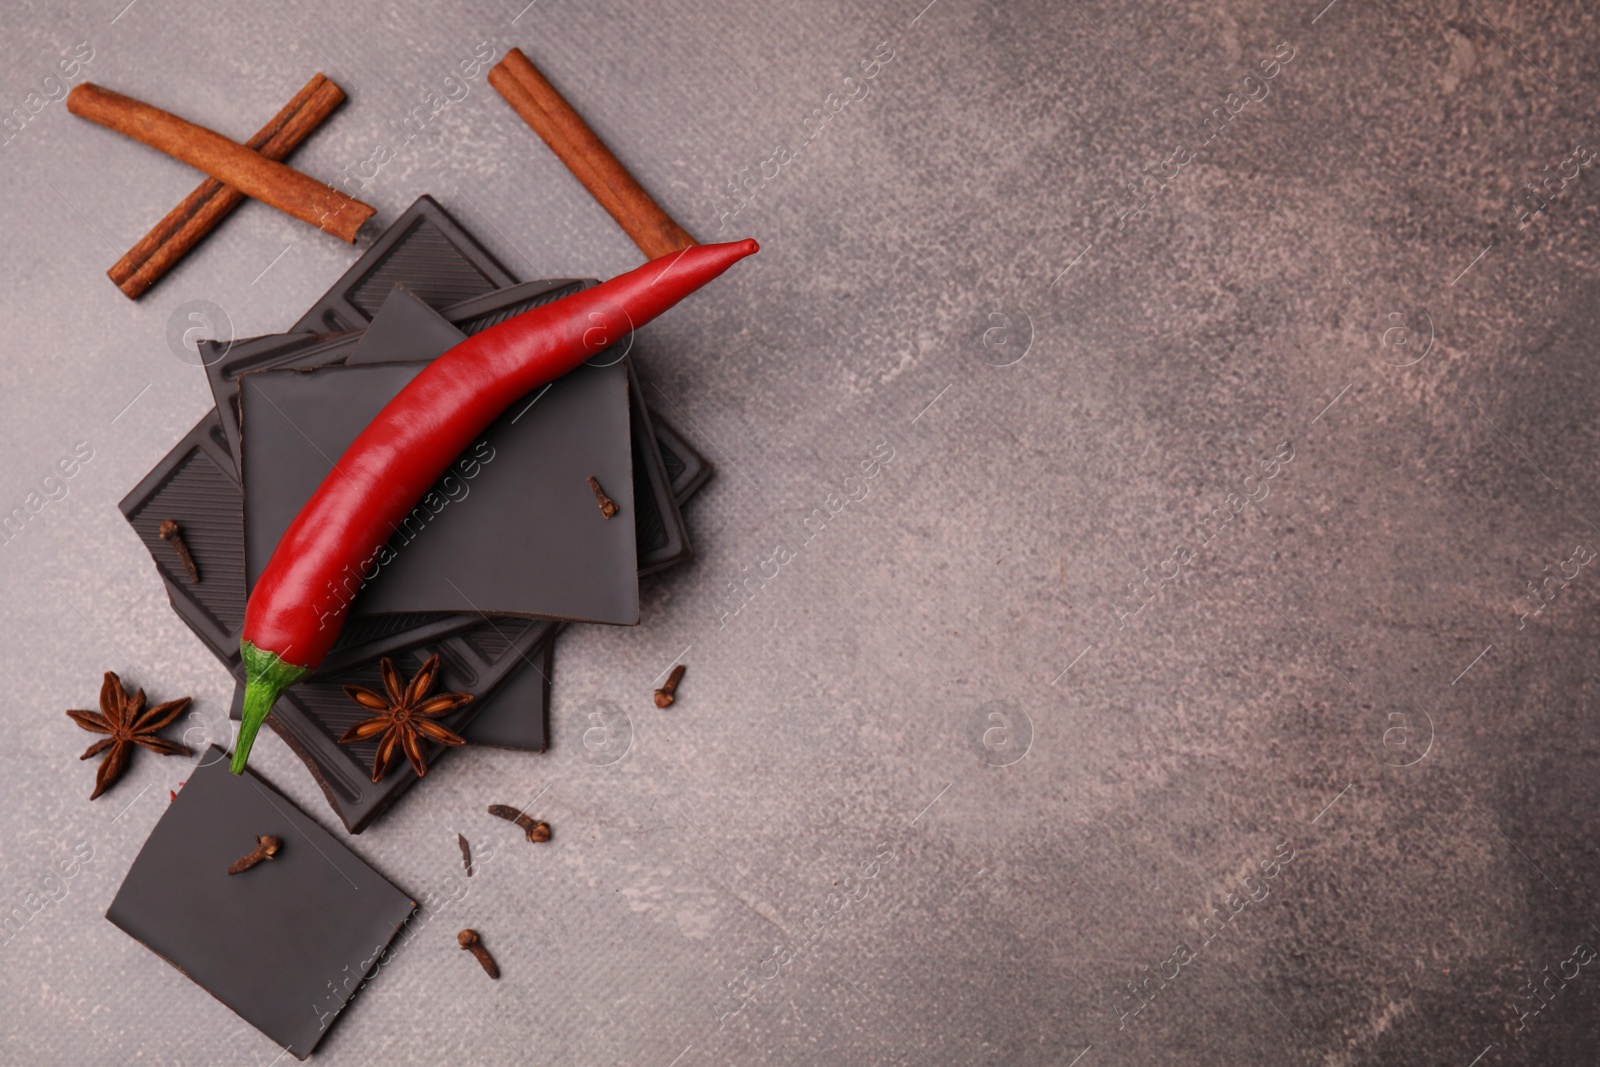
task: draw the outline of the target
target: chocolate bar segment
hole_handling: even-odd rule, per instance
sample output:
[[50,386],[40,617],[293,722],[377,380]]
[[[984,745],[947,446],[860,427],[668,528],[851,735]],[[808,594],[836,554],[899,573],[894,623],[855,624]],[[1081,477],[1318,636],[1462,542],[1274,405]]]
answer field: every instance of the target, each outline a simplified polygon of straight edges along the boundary
[[[302,1060],[309,1056],[415,909],[417,904],[251,769],[238,777],[228,772],[226,754],[214,747],[208,750],[151,832],[106,913],[106,918],[156,953],[276,1043]],[[226,872],[232,863],[253,849],[257,835],[280,839],[278,854],[235,876]]]
[[[370,571],[340,577],[326,595],[330,612],[348,604],[353,615],[428,611],[535,616],[628,625],[638,621],[638,564],[632,524],[605,522],[585,481],[596,476],[626,512],[634,506],[627,367],[616,364],[604,367],[585,366],[549,385],[498,419],[405,518]],[[349,446],[374,418],[427,364],[378,363],[247,374],[240,382],[247,588],[258,578],[291,523]]]
[[[462,732],[469,744],[536,752],[543,752],[548,747],[548,722],[555,637],[562,627],[552,623],[549,636],[536,650],[524,656],[524,663],[494,695],[492,704],[483,710]],[[494,654],[496,646],[510,640],[510,635],[482,626],[463,637],[484,655]]]
[[327,333],[362,328],[372,320],[396,282],[404,284],[429,305],[438,309],[515,284],[515,277],[468,234],[437,202],[425,194],[391,225],[321,299],[294,325],[292,332]]
[[[354,279],[383,277],[392,288],[381,296],[384,303],[394,299],[393,286],[401,286],[421,304],[439,307],[418,294],[450,290],[439,281],[494,264],[494,259],[431,198],[423,197],[355,264],[318,306],[325,306]],[[373,314],[346,301],[344,316],[323,317],[322,328],[354,328],[356,333],[314,341],[302,336],[255,339],[201,349],[232,456],[240,456],[237,404],[238,378],[253,370],[367,361],[381,346],[367,345],[359,332],[369,321],[382,326],[382,304]],[[692,556],[686,529],[675,505],[678,498],[665,475],[636,380],[630,395],[634,403],[635,469],[643,471],[650,490],[647,495],[640,480],[635,488],[640,501],[634,512],[640,572],[646,575]],[[441,309],[441,316],[469,336],[523,312],[595,284],[593,280],[548,279],[480,293]],[[383,273],[379,261],[404,267]],[[450,236],[442,245],[433,235],[436,231]],[[296,329],[318,329],[303,319]],[[412,255],[413,242],[428,254]],[[407,358],[404,349],[390,361]],[[433,220],[421,226],[416,219]]]
[[209,384],[213,394],[225,444],[237,477],[240,440],[237,404],[238,379],[241,375],[255,371],[284,367],[334,365],[342,363],[361,341],[363,334],[358,331],[330,335],[278,334],[242,340],[224,346],[210,340],[198,342],[197,349],[205,364]]
[[[220,642],[237,644],[245,603],[244,559],[239,551],[240,495],[218,421],[213,414],[203,418],[120,503],[119,508],[151,554],[159,573],[168,583],[181,582],[189,588],[183,599],[190,610],[180,611],[191,625],[201,625]],[[181,523],[186,541],[203,581],[191,584],[172,546],[160,537],[161,523],[169,518]]]
[[630,396],[634,399],[631,415],[632,450],[635,482],[635,506],[633,514],[641,575],[652,573],[691,558],[693,553],[679,505],[679,498],[673,490],[648,410],[642,401],[642,394],[631,359],[623,359],[628,378]]
[[[260,370],[344,364],[364,343],[366,324],[353,331],[329,335],[277,334],[242,340],[225,345],[212,341],[200,341],[198,348],[206,367],[207,376],[222,423],[230,455],[239,455],[239,432],[237,412],[238,381],[242,375]],[[521,283],[452,305],[439,314],[462,333],[471,335],[520,313],[596,284],[593,280],[549,279],[537,282]]]
[[673,496],[680,506],[710,480],[715,472],[713,466],[690,445],[687,440],[657,413],[651,412],[652,426]]
[[433,359],[466,339],[467,335],[430,307],[402,284],[395,284],[373,321],[362,334],[361,340],[346,360],[347,364],[378,362],[413,362]]

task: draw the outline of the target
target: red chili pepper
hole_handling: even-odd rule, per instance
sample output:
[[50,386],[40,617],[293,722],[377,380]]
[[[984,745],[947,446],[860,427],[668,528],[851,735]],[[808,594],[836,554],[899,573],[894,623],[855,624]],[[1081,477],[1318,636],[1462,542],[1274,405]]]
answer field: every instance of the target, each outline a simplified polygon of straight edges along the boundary
[[569,372],[631,330],[641,327],[757,249],[756,241],[695,246],[658,259],[600,285],[524,313],[472,337],[435,360],[392,399],[352,443],[285,532],[248,600],[241,647],[247,680],[241,728],[231,763],[233,773],[242,773],[257,732],[280,694],[315,669],[335,642],[349,608],[348,598],[327,595],[343,575],[368,569],[406,516],[461,452],[519,397]]

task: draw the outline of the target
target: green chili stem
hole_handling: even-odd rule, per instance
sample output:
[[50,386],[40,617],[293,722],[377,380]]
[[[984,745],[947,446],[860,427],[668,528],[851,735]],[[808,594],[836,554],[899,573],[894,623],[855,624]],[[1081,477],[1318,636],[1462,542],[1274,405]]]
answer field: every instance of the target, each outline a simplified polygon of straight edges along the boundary
[[256,736],[276,701],[285,690],[311,673],[311,669],[290,663],[273,652],[258,648],[248,640],[243,640],[240,647],[246,674],[246,686],[240,731],[230,765],[232,773],[242,775]]

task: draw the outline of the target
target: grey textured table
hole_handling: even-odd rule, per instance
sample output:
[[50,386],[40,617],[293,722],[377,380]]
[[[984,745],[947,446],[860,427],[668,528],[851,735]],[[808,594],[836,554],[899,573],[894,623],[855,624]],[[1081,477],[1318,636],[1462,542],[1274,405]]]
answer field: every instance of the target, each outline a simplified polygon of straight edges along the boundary
[[[348,89],[349,104],[294,157],[312,175],[357,177],[385,220],[431,191],[521,276],[612,275],[638,263],[637,251],[482,79],[445,81],[477,49],[525,48],[674,215],[698,237],[757,235],[764,252],[649,330],[636,349],[652,402],[718,464],[719,477],[688,509],[698,560],[648,583],[641,627],[573,629],[558,645],[551,751],[454,753],[353,847],[413,895],[434,894],[415,937],[363,991],[316,1055],[328,1063],[733,1064],[1562,1064],[1594,1062],[1600,985],[1594,853],[1596,656],[1596,324],[1595,17],[1559,3],[1309,3],[744,5],[713,1],[376,4],[6,3],[0,107],[25,109],[0,150],[4,323],[0,512],[55,495],[3,545],[7,743],[0,747],[0,911],[25,917],[0,945],[0,1060],[9,1063],[272,1063],[280,1051],[101,916],[187,763],[148,757],[94,804],[83,736],[60,712],[91,705],[106,667],[161,696],[194,695],[193,739],[220,728],[232,683],[178,621],[116,502],[211,403],[201,372],[168,344],[186,301],[212,301],[236,337],[284,329],[354,258],[349,247],[248,203],[140,303],[118,294],[103,271],[197,181],[188,169],[70,116],[43,79],[82,41],[94,54],[79,74],[244,138],[319,68]],[[252,763],[330,826],[313,780],[276,737],[265,734]],[[556,841],[519,848],[483,804],[534,800]],[[466,924],[491,938],[506,977],[491,985],[454,944]],[[460,880],[456,832],[500,846],[474,879]],[[654,681],[680,656],[691,666],[676,707],[652,707]],[[40,485],[79,441],[94,455],[70,481]]]

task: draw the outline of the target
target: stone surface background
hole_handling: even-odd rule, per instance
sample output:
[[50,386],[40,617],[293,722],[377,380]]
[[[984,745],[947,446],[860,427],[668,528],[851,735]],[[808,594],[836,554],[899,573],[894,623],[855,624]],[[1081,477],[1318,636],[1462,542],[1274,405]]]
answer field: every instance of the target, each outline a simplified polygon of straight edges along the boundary
[[[93,44],[86,76],[242,139],[320,68],[351,97],[294,163],[330,181],[395,145],[362,194],[387,219],[432,192],[519,275],[612,275],[638,263],[636,250],[481,78],[401,145],[394,127],[479,46],[525,48],[673,214],[698,237],[757,235],[763,254],[647,331],[636,350],[653,405],[718,463],[718,478],[688,509],[698,560],[648,583],[641,627],[569,631],[557,646],[552,751],[455,753],[353,846],[412,895],[449,894],[318,1050],[319,1061],[638,1064],[1557,1064],[1594,1062],[1600,975],[1579,945],[1598,945],[1594,638],[1600,619],[1595,460],[1598,170],[1588,163],[1599,52],[1593,13],[1553,1],[1030,3],[449,2],[384,5],[12,0],[0,7],[0,108],[20,106],[78,41]],[[1,145],[0,512],[20,506],[57,458],[87,440],[95,459],[0,552],[7,743],[0,747],[0,905],[32,916],[0,949],[0,1060],[12,1063],[272,1064],[280,1051],[103,919],[104,908],[187,766],[147,757],[95,804],[81,734],[60,711],[91,705],[106,667],[161,696],[193,694],[198,737],[225,717],[231,682],[178,621],[116,503],[211,403],[203,377],[166,339],[186,300],[212,301],[238,337],[285,329],[351,262],[354,251],[260,205],[245,205],[143,301],[126,301],[102,272],[197,182],[185,167],[74,118],[56,101]],[[253,764],[331,826],[313,780],[275,737],[264,735]],[[536,849],[481,812],[486,802],[533,803],[557,837]],[[466,924],[485,932],[506,976],[490,985],[454,943]],[[677,705],[658,712],[649,692],[680,654],[690,666]],[[495,855],[470,882],[459,882],[458,830]],[[782,545],[796,554],[741,602],[728,596]],[[94,859],[54,890],[43,879],[82,842]],[[1168,178],[1136,215],[1128,189],[1148,168]],[[1237,114],[1205,145],[1202,124],[1232,91]],[[806,517],[863,491],[807,539]],[[893,456],[868,484],[852,479],[875,450]],[[617,736],[583,735],[613,707]],[[1276,77],[1245,82],[1278,53]]]

